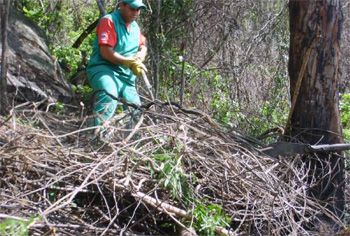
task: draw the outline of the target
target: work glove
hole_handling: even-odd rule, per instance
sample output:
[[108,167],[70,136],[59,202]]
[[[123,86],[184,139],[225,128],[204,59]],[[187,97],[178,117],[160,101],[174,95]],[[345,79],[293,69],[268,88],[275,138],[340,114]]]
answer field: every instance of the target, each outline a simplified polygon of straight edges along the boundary
[[145,65],[141,62],[135,61],[135,63],[132,63],[130,67],[129,67],[133,72],[135,75],[139,77],[142,76],[142,72],[145,71],[143,72],[147,72],[147,69]]
[[147,69],[145,65],[140,61],[133,58],[127,58],[129,59],[125,60],[124,61],[122,64],[129,68],[136,76],[140,77],[142,75],[142,71],[148,72],[147,71]]

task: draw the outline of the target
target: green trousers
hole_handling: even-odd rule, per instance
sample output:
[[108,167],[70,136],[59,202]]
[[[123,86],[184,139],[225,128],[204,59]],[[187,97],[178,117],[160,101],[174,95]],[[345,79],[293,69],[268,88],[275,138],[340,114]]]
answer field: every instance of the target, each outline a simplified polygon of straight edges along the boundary
[[[135,86],[129,84],[117,78],[117,74],[114,72],[109,70],[96,73],[92,76],[88,74],[88,78],[89,82],[95,93],[95,97],[93,107],[93,111],[95,116],[94,121],[90,123],[93,126],[101,125],[105,121],[109,120],[114,116],[118,103],[110,94],[118,98],[122,98],[128,102],[137,105],[141,105],[141,102]],[[138,115],[138,111],[133,110],[131,122],[134,123],[137,119]],[[133,126],[132,124],[127,126]]]

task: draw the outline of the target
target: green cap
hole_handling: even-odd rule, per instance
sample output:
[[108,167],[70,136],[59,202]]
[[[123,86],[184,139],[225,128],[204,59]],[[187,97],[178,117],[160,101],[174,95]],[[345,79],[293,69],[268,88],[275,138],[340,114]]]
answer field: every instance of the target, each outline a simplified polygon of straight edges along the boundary
[[135,9],[142,8],[142,9],[146,9],[146,5],[141,1],[143,0],[122,0],[122,2],[127,4],[131,7]]

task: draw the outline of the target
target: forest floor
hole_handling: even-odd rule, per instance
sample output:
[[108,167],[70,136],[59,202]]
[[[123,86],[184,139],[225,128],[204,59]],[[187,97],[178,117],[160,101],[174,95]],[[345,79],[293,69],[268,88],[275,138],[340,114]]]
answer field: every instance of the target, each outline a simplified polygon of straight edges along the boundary
[[[272,158],[259,151],[263,146],[257,141],[244,136],[235,131],[216,124],[209,116],[198,111],[186,110],[170,104],[156,104],[153,109],[143,110],[139,121],[133,130],[125,130],[125,122],[129,114],[121,115],[106,127],[113,135],[108,142],[92,140],[92,128],[86,128],[84,112],[81,107],[68,108],[73,112],[58,113],[49,108],[45,111],[39,110],[37,104],[27,103],[12,109],[10,117],[0,119],[0,223],[0,232],[29,231],[29,235],[75,235],[79,234],[94,235],[177,235],[181,232],[188,235],[279,235],[287,234],[308,235],[334,230],[318,223],[321,217],[325,215],[341,226],[343,233],[349,232],[349,211],[344,220],[340,220],[315,200],[308,196],[307,190],[313,183],[308,176],[308,167],[303,164],[300,156]],[[350,191],[347,187],[346,197],[348,207]],[[347,170],[347,186],[349,182],[349,170]]]

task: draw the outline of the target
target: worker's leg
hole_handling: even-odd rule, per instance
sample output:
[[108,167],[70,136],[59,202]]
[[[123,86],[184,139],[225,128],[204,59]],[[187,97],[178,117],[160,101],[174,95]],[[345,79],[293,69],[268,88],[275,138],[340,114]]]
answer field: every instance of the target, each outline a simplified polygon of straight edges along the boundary
[[135,86],[132,86],[127,84],[123,84],[122,91],[122,95],[125,100],[130,103],[132,103],[138,106],[142,105],[141,104],[141,101],[139,96],[138,94]]
[[117,107],[117,100],[113,99],[109,94],[114,95],[112,96],[118,97],[118,85],[113,75],[113,72],[106,71],[100,72],[96,74],[91,78],[89,78],[89,82],[95,93],[94,97],[93,111],[95,116],[94,121],[92,125],[94,126],[99,125],[113,117],[114,114]]
[[[141,101],[135,86],[127,85],[129,84],[124,84],[122,88],[122,95],[125,100],[130,103],[132,103],[138,106],[142,105],[141,104]],[[128,109],[131,113],[131,117],[130,120],[127,125],[128,130],[129,129],[132,129],[136,124],[139,120],[140,116],[140,110],[132,108],[133,107],[124,107],[124,110]]]

